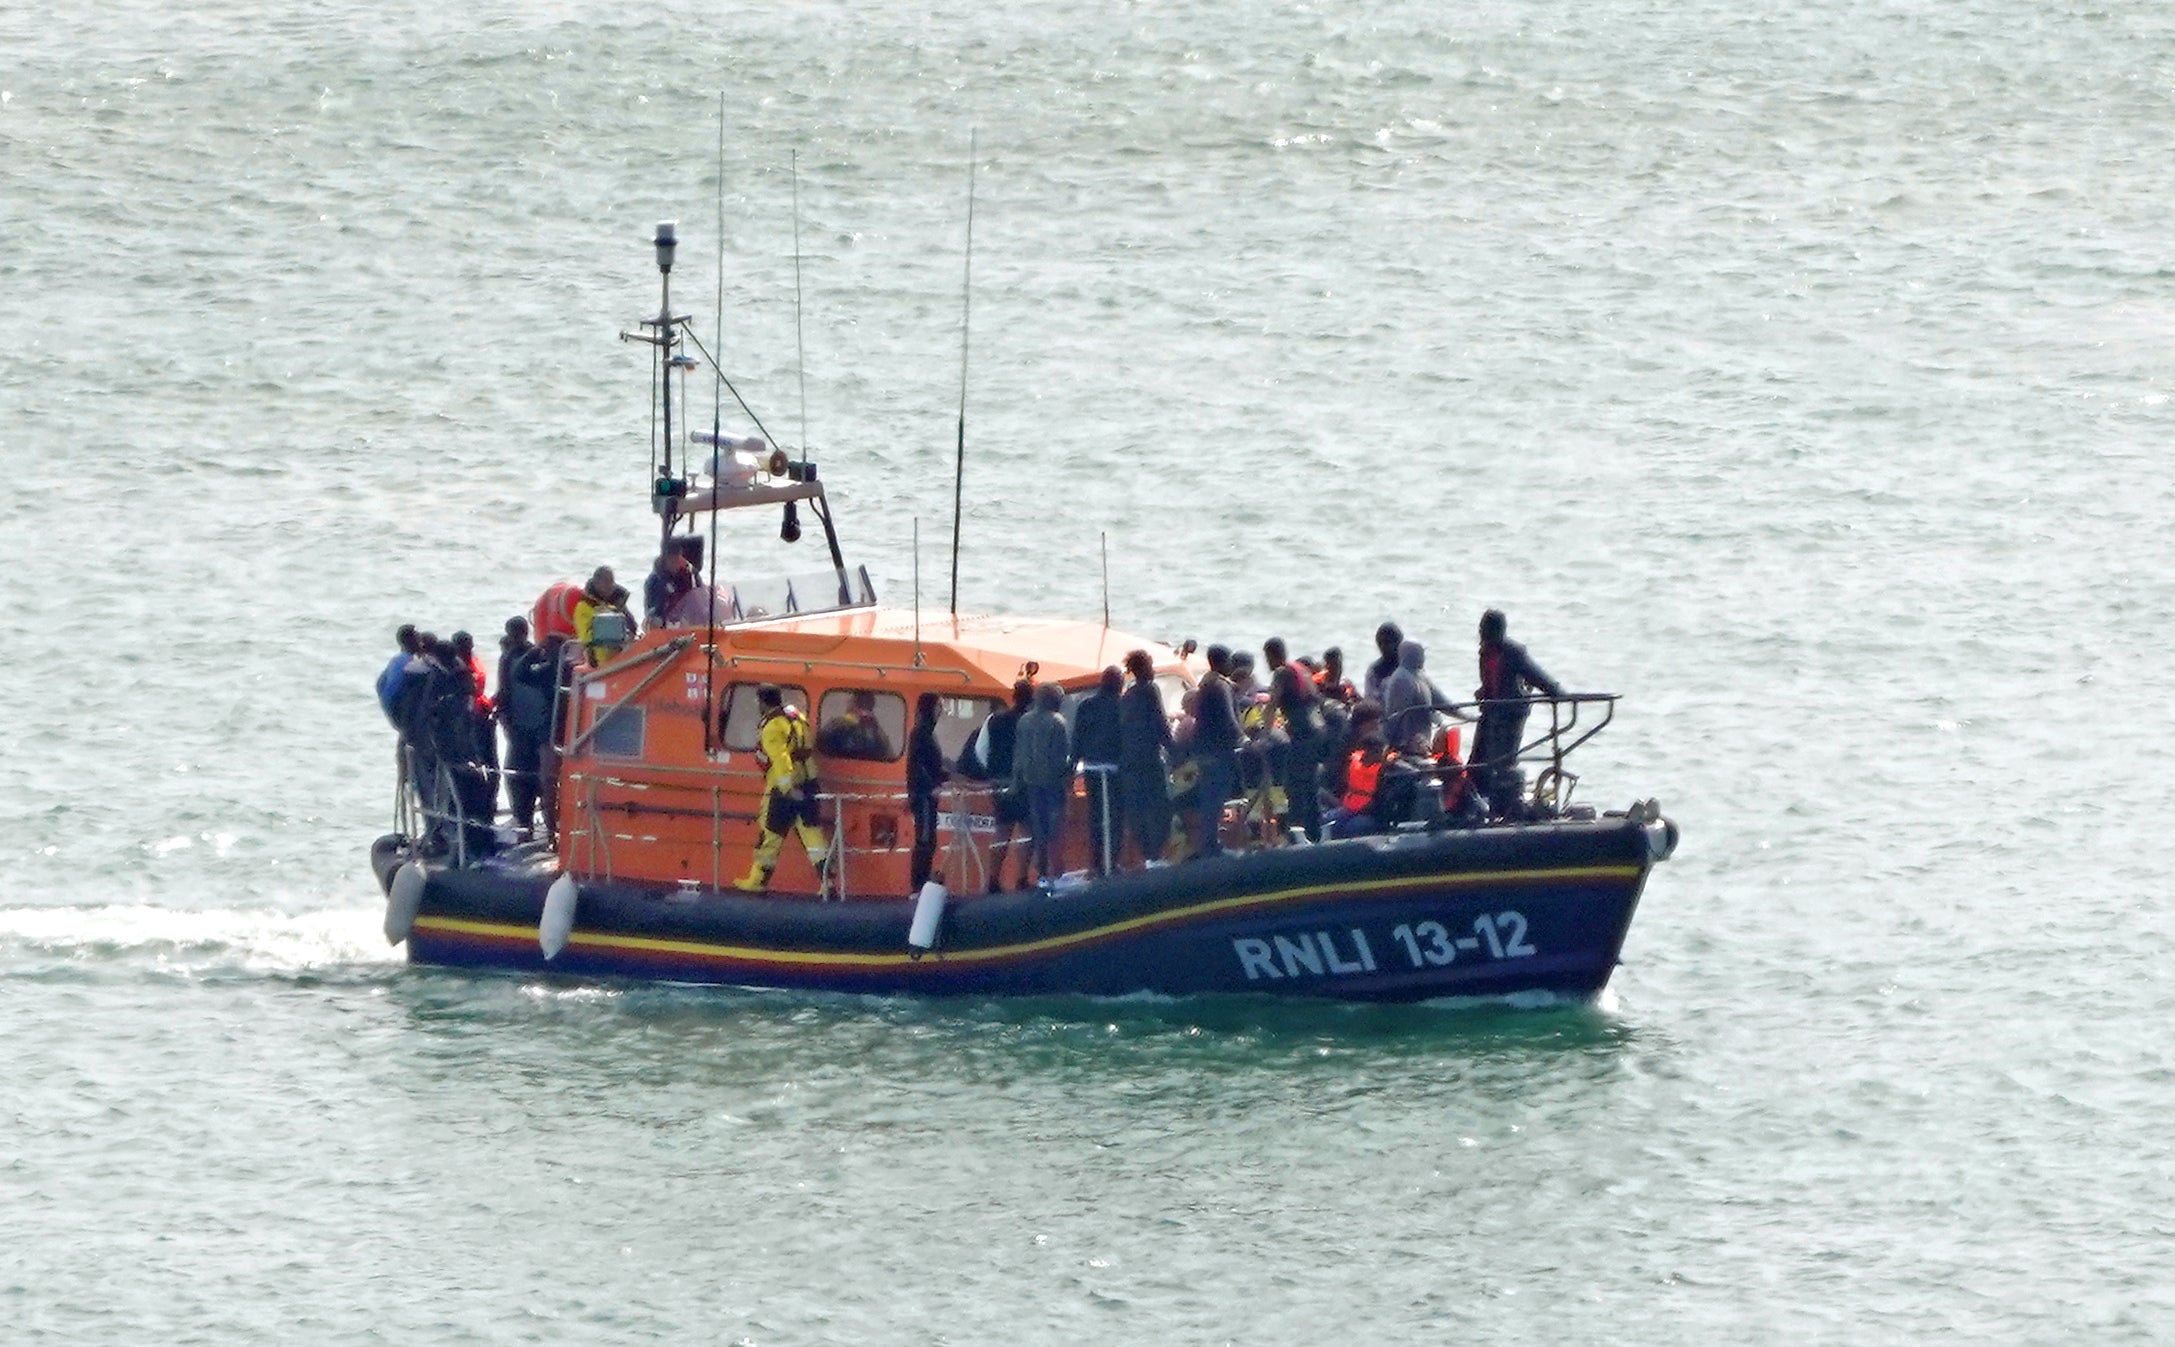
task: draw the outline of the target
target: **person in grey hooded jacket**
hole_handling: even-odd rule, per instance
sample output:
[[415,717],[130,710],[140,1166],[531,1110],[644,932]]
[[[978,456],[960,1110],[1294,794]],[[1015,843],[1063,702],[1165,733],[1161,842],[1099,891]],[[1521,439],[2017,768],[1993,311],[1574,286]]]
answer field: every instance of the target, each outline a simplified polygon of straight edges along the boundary
[[1382,694],[1385,736],[1391,746],[1406,754],[1424,754],[1429,751],[1434,711],[1442,711],[1463,717],[1424,673],[1424,647],[1418,642],[1406,638],[1398,648],[1398,669],[1384,682]]
[[1072,775],[1071,732],[1060,712],[1065,692],[1057,683],[1043,683],[1035,688],[1033,706],[1019,717],[1015,734],[1012,779],[1014,788],[1025,795],[1030,835],[1029,865],[1044,884],[1056,879],[1062,860],[1062,837],[1066,798]]

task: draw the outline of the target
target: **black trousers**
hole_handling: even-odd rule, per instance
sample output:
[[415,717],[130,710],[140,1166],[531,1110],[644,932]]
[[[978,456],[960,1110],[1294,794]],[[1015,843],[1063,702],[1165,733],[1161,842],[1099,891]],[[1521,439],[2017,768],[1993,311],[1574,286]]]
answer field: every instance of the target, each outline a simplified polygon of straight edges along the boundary
[[489,806],[495,819],[501,780],[501,759],[495,722],[489,715],[478,713],[473,722],[473,738],[476,744],[477,762],[486,772],[490,802]]
[[1140,850],[1143,862],[1161,859],[1169,840],[1171,814],[1167,778],[1159,764],[1144,766],[1123,766],[1117,776],[1117,791],[1120,814],[1117,827],[1120,838],[1131,837]]
[[533,829],[540,790],[541,741],[509,731],[507,738],[507,754],[503,776],[511,817],[516,827],[525,830]]
[[1295,747],[1286,760],[1284,786],[1287,796],[1287,823],[1300,829],[1310,841],[1322,841],[1322,819],[1320,793],[1320,765],[1312,754],[1303,754]]
[[1497,709],[1484,705],[1476,731],[1474,748],[1468,760],[1474,768],[1478,785],[1488,800],[1492,812],[1500,816],[1515,812],[1524,788],[1523,772],[1517,766],[1516,756],[1523,739],[1528,713],[1527,707],[1522,703],[1510,709]]
[[932,793],[914,796],[910,801],[915,838],[911,855],[910,888],[916,895],[931,876],[934,855],[938,840],[938,804],[936,796]]
[[1230,751],[1206,753],[1199,757],[1199,819],[1196,854],[1206,856],[1223,854],[1220,830],[1223,810],[1227,801],[1237,793],[1238,775],[1235,757]]

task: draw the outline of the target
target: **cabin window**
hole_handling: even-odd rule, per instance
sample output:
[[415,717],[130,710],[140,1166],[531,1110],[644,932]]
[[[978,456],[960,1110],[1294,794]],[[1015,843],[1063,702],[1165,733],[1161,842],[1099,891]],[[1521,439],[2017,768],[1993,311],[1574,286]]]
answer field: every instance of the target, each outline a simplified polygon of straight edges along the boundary
[[906,737],[906,702],[900,694],[863,689],[834,689],[823,694],[815,741],[817,753],[828,757],[868,761],[894,761],[903,753]]
[[[736,682],[727,687],[719,715],[720,734],[725,748],[731,751],[751,751],[757,748],[762,715],[757,699],[758,683]],[[806,689],[788,685],[780,685],[784,703],[806,714],[808,706]]]
[[599,758],[617,758],[638,759],[643,756],[645,721],[643,708],[633,706],[622,706],[608,712],[595,724],[590,742],[593,751]]
[[941,713],[936,734],[937,743],[947,762],[955,763],[987,719],[1000,705],[995,699],[975,696],[945,696],[940,699]]

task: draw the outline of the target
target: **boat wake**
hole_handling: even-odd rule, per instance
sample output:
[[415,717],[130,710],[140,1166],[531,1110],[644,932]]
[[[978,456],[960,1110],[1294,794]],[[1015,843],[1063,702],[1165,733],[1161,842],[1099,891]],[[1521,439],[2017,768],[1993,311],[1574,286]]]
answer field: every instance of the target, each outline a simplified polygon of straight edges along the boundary
[[56,906],[0,908],[0,973],[12,978],[77,974],[120,969],[142,969],[184,978],[342,972],[360,972],[375,976],[403,965],[400,952],[385,945],[377,914],[368,909],[335,909],[301,913],[236,909],[182,910],[146,905],[111,905],[92,907]]

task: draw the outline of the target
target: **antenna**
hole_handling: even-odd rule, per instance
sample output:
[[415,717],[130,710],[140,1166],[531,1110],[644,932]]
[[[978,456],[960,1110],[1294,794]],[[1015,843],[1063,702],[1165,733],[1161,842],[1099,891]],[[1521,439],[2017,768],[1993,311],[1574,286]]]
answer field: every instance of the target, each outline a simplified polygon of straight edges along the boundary
[[675,501],[666,493],[674,473],[672,456],[674,433],[671,378],[676,368],[673,353],[677,338],[670,302],[670,275],[675,258],[677,242],[676,221],[662,221],[657,224],[653,242],[662,285],[661,311],[658,319],[662,418],[661,466],[657,482],[653,486],[661,521],[660,551],[669,546],[676,517]]
[[792,152],[791,160],[796,318],[797,373],[799,386],[800,420],[800,439],[803,457],[808,455],[807,407],[805,369],[805,344],[803,332],[802,273],[802,259],[796,147]]
[[951,615],[957,616],[958,583],[964,460],[964,436],[967,388],[971,291],[971,267],[975,188],[976,131],[970,129],[969,184],[961,327],[962,367],[955,461],[955,485],[954,518],[951,567]]
[[[722,316],[723,272],[725,252],[724,189],[724,153],[726,113],[725,94],[719,91],[716,203],[717,225],[716,248],[717,253],[716,306],[713,333],[722,355]],[[713,443],[721,432],[721,419],[723,380],[721,367],[713,360],[713,367],[716,377],[714,385]]]
[[913,521],[913,588],[914,610],[914,667],[920,667],[923,662],[920,628],[920,606],[919,521],[917,515]]
[[1109,583],[1109,574],[1107,540],[1107,530],[1100,533],[1101,543],[1101,551],[1103,627],[1106,631],[1110,626]]

